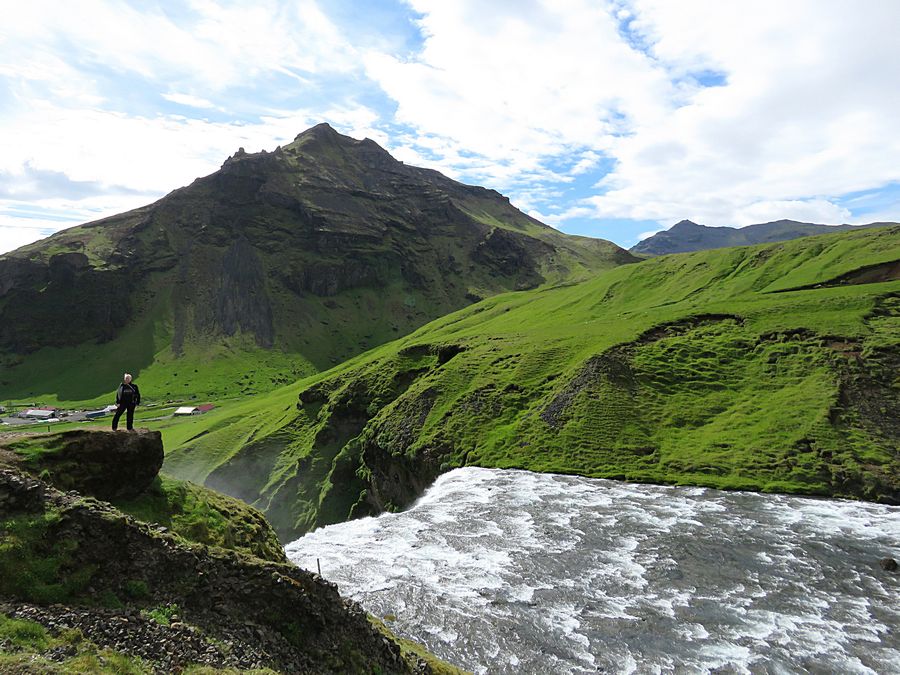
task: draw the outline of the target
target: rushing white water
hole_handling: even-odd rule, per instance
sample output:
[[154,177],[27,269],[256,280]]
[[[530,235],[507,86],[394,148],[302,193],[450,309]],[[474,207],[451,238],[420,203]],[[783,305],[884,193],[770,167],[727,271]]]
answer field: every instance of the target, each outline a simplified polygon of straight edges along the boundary
[[525,472],[464,468],[443,475],[409,511],[322,528],[286,546],[288,556],[298,565],[314,571],[320,558],[323,575],[375,615],[397,617],[389,624],[398,633],[420,641],[446,660],[480,673],[702,672],[706,671],[784,673],[802,671],[856,673],[900,672],[900,575],[881,569],[880,558],[900,558],[900,508],[874,504],[686,488],[675,488]]

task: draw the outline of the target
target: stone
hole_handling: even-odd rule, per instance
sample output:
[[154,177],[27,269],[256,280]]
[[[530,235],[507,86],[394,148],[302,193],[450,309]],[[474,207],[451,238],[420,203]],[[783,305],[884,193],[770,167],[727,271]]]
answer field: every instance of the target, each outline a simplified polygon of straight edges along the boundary
[[900,566],[898,566],[898,562],[894,558],[890,557],[886,557],[879,561],[880,565],[885,571],[896,572]]
[[150,486],[162,467],[164,456],[161,434],[157,431],[139,430],[135,433],[89,430],[73,430],[48,438],[47,442],[50,452],[42,453],[28,469],[34,474],[42,473],[59,490],[71,490],[103,500],[130,499],[139,495]]

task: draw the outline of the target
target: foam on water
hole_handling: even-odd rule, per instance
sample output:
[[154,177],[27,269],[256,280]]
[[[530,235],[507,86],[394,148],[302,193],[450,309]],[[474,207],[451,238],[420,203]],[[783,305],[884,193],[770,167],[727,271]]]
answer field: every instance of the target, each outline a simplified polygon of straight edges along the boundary
[[900,672],[900,577],[880,569],[879,558],[900,556],[900,508],[865,503],[631,484],[528,472],[464,468],[446,474],[408,511],[322,528],[285,547],[293,562],[313,571],[319,557],[324,575],[376,616],[395,615],[394,630],[419,641],[444,658],[479,673],[707,672],[718,668],[731,672]]

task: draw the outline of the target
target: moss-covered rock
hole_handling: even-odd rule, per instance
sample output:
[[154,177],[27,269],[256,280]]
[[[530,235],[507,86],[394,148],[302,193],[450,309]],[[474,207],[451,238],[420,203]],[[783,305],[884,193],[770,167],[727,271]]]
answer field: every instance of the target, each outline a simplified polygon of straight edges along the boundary
[[275,532],[261,512],[239,500],[187,481],[181,481],[161,474],[141,495],[129,500],[114,500],[114,505],[124,512],[142,521],[156,524],[189,541],[233,550],[273,562],[287,562],[283,547]]
[[43,483],[110,502],[127,514],[195,543],[232,550],[274,562],[287,562],[279,538],[262,513],[239,500],[198,485],[158,474],[164,458],[160,432],[142,430],[132,433],[95,430],[79,430],[55,434],[19,435],[0,445],[7,464],[11,463],[44,482],[32,483],[36,490],[26,490],[21,480],[10,479],[0,489],[0,507],[23,509],[40,497]]
[[22,458],[24,467],[31,473],[40,476],[61,490],[72,490],[104,500],[131,499],[144,492],[156,478],[165,459],[161,435],[158,431],[142,430],[126,432],[91,430],[75,430],[56,434],[30,436],[12,442],[8,447]]
[[[20,607],[22,603],[63,603],[75,607],[146,608],[178,606],[179,626],[189,624],[206,636],[224,643],[253,645],[265,665],[283,673],[411,673],[415,666],[403,658],[399,645],[374,628],[358,605],[340,598],[335,586],[290,564],[267,562],[230,551],[188,544],[179,538],[128,516],[107,503],[59,491],[13,469],[0,469],[0,493],[32,493],[32,498],[0,508],[0,597]],[[188,663],[168,663],[180,669]]]

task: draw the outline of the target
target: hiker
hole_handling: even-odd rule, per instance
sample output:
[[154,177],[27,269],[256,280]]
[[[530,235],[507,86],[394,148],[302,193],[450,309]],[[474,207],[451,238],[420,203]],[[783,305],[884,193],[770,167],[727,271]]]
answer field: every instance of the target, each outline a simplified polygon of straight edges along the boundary
[[116,393],[116,400],[117,408],[112,421],[112,430],[117,430],[118,423],[122,413],[127,411],[126,424],[127,430],[132,430],[135,407],[140,403],[140,393],[137,385],[132,383],[132,374],[124,373],[123,380]]

